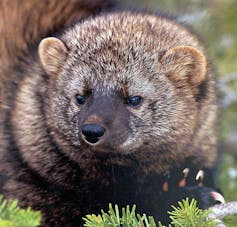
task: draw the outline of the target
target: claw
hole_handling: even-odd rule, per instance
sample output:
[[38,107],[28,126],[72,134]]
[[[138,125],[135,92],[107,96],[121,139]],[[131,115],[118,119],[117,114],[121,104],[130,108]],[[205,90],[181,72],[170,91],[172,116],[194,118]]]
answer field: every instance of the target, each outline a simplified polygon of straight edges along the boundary
[[203,170],[199,170],[196,176],[196,180],[200,180],[198,179],[203,180],[204,178],[204,171]]
[[214,200],[220,202],[221,204],[225,203],[225,199],[224,198],[220,193],[216,192],[211,192],[211,196],[212,196]]
[[189,168],[185,168],[183,171],[184,176],[183,179],[181,179],[178,185],[180,186],[178,187],[185,187],[186,185],[186,179],[190,170]]
[[203,170],[199,170],[196,176],[196,180],[200,180],[199,184],[197,185],[202,186],[203,186],[204,172]]
[[189,168],[185,168],[183,171],[184,177],[185,179],[187,177],[190,170]]

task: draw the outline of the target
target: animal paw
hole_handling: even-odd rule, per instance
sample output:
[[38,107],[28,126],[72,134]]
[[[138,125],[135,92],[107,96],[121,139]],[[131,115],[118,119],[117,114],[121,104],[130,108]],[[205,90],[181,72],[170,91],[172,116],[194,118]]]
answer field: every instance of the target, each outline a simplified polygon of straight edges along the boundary
[[172,201],[179,201],[188,197],[191,199],[193,198],[197,200],[197,203],[200,208],[205,209],[218,203],[225,203],[223,195],[215,188],[214,183],[210,174],[210,172],[202,170],[186,168],[179,172],[175,172],[175,174],[171,174],[163,184],[162,189],[167,195],[167,200]]
[[218,192],[215,189],[203,186],[195,186],[191,187],[186,187],[185,190],[187,194],[187,197],[196,199],[197,200],[197,204],[199,208],[205,209],[219,203],[225,203],[224,197]]

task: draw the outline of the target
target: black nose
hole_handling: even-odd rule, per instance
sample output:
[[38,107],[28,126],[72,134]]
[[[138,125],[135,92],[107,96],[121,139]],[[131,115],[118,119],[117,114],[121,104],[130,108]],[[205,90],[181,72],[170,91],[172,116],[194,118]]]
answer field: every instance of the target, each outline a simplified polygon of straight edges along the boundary
[[105,128],[97,124],[87,124],[83,126],[81,131],[82,133],[85,137],[84,136],[85,141],[90,143],[94,143],[98,142],[100,137],[104,135],[105,131]]

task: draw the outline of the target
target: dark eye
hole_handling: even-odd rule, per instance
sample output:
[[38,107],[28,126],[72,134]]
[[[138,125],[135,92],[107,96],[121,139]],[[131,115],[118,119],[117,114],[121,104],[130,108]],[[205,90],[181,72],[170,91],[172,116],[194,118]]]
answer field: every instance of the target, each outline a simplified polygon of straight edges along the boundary
[[85,97],[81,95],[76,94],[78,95],[74,96],[76,97],[76,100],[79,105],[83,105],[85,102]]
[[142,101],[142,97],[140,96],[133,96],[128,98],[127,98],[126,102],[127,104],[132,106],[136,106],[140,105],[141,101]]

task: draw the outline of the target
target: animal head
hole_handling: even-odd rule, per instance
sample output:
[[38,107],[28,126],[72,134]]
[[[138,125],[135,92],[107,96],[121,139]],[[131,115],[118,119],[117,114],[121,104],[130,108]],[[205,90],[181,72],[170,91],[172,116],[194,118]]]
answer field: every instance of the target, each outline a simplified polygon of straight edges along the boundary
[[125,13],[123,14],[104,15],[75,25],[57,38],[53,37],[46,38],[41,41],[38,51],[41,64],[47,76],[48,80],[46,117],[56,141],[65,145],[64,150],[73,160],[81,159],[81,154],[86,152],[93,156],[113,155],[128,156],[141,161],[151,161],[164,160],[168,161],[171,157],[176,160],[181,160],[189,153],[183,148],[190,142],[196,128],[198,109],[197,96],[199,91],[199,87],[206,78],[206,60],[196,39],[186,30],[168,19],[156,17],[157,16]]

